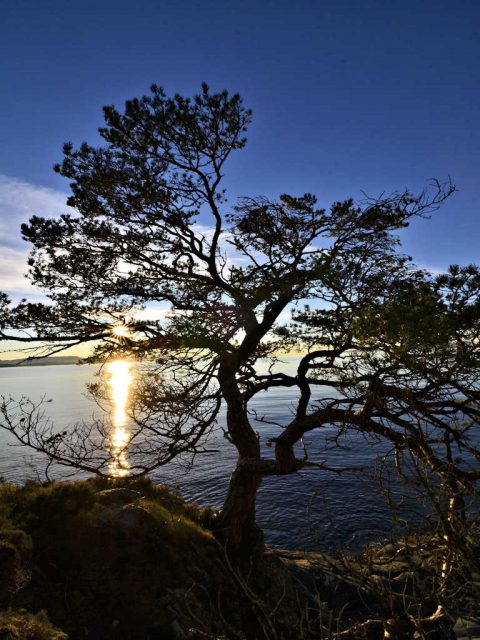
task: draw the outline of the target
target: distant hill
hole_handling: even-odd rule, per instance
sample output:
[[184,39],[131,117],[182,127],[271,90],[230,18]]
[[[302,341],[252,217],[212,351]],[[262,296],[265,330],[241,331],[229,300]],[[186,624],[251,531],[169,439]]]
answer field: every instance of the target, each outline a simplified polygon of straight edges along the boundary
[[35,366],[44,366],[63,365],[78,364],[80,358],[76,356],[59,356],[57,357],[46,357],[30,360],[22,359],[0,360],[0,367],[12,367]]

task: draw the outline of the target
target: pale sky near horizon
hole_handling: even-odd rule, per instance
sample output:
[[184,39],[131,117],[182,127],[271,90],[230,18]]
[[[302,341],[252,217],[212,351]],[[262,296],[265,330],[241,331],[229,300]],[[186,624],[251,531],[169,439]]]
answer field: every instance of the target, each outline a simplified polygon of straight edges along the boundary
[[480,263],[480,221],[477,204],[480,172],[480,3],[475,0],[408,0],[401,2],[382,0],[244,0],[210,0],[177,2],[173,0],[104,0],[67,3],[56,0],[21,0],[2,4],[0,34],[2,100],[0,106],[0,288],[17,297],[36,296],[25,279],[27,246],[20,238],[19,225],[33,214],[52,216],[64,212],[68,183],[51,170],[60,157],[64,140],[96,142],[98,127],[102,125],[101,105],[113,103],[120,107],[126,99],[144,94],[152,82],[163,85],[168,93],[194,94],[204,79],[213,88],[239,92],[255,113],[246,149],[236,154],[226,168],[226,183],[233,200],[240,195],[317,194],[321,206],[328,207],[333,200],[405,189],[420,190],[432,178],[444,180],[451,176],[459,191],[430,221],[418,221],[402,234],[404,249],[419,265],[440,271],[450,263]]

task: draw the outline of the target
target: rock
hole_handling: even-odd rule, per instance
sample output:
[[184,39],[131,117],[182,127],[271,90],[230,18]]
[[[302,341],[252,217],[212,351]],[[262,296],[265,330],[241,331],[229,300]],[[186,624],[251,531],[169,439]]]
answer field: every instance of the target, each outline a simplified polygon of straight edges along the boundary
[[133,505],[127,505],[118,512],[115,517],[115,521],[121,524],[125,529],[129,530],[150,528],[156,528],[161,524],[159,520],[147,510],[141,507]]
[[119,508],[137,501],[142,497],[139,492],[125,488],[118,488],[114,489],[110,489],[97,492],[95,495],[97,501],[104,506],[112,508]]

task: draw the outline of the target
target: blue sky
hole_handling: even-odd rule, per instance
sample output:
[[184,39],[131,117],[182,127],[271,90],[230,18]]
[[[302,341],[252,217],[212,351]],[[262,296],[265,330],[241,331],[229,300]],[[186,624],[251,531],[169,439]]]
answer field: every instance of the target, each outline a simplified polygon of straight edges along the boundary
[[169,93],[194,94],[204,79],[214,88],[240,92],[255,114],[247,148],[233,157],[226,170],[230,196],[314,192],[323,207],[342,197],[361,197],[362,190],[373,196],[399,189],[420,189],[433,177],[443,180],[451,176],[459,191],[430,221],[417,221],[403,235],[405,250],[421,265],[440,270],[450,263],[480,262],[480,222],[478,212],[480,157],[480,3],[476,0],[405,0],[268,0],[239,2],[235,0],[139,0],[131,2],[105,0],[74,2],[54,0],[20,0],[2,3],[0,30],[0,87],[0,288],[21,294],[30,291],[22,279],[27,245],[20,240],[19,224],[33,213],[50,216],[61,212],[69,184],[51,170],[60,157],[64,140],[93,142],[102,123],[101,106],[144,94],[152,82],[163,85]]

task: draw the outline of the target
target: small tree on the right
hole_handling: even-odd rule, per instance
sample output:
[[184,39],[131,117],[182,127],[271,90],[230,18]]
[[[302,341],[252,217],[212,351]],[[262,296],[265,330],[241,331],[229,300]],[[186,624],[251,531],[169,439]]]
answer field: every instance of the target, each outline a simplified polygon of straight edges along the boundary
[[[280,331],[290,347],[306,351],[298,367],[298,383],[301,393],[295,418],[276,440],[276,446],[293,443],[313,429],[336,425],[335,439],[354,431],[387,444],[383,472],[383,487],[393,514],[403,521],[405,535],[385,552],[366,550],[362,561],[345,558],[336,566],[343,578],[373,596],[379,606],[376,616],[355,629],[357,634],[382,627],[386,637],[454,638],[452,629],[458,617],[480,619],[480,522],[478,508],[480,464],[480,272],[477,266],[452,266],[446,274],[435,276],[413,267],[398,256],[355,255],[344,257],[329,270],[328,285],[317,291],[318,306],[296,314],[294,324]],[[311,406],[312,389],[319,384],[330,390]]]

